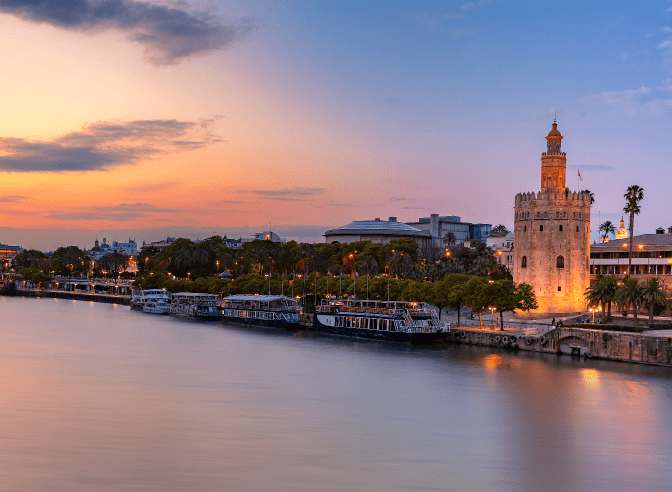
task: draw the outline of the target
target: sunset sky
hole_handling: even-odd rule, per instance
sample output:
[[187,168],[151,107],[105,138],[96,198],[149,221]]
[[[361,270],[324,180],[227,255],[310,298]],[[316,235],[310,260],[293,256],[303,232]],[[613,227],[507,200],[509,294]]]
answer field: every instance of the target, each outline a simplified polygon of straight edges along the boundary
[[321,242],[324,230],[353,221],[392,216],[408,222],[433,213],[461,216],[464,221],[512,225],[515,193],[540,190],[540,157],[555,114],[567,154],[569,188],[575,191],[579,169],[584,180],[578,185],[596,193],[591,222],[595,240],[598,221],[620,221],[626,187],[636,183],[646,190],[641,215],[635,222],[636,234],[672,225],[672,137],[672,0],[637,2],[439,1],[183,1],[78,0],[73,2],[0,0],[0,110],[0,243],[47,250],[71,244],[91,248],[95,239],[151,241],[171,236],[247,235],[270,227],[282,237]]

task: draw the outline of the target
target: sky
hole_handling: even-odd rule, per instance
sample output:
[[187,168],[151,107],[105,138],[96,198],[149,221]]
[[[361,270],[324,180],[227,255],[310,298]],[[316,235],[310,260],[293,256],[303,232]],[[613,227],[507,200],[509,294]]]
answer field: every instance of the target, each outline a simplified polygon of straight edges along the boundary
[[593,191],[592,238],[596,240],[599,221],[620,221],[626,188],[634,183],[645,189],[641,215],[635,219],[635,233],[653,233],[655,228],[672,226],[669,185],[672,179],[672,0],[554,2],[487,0],[471,1],[301,1],[241,0],[187,1],[76,0],[68,3],[45,0],[0,0],[0,243],[46,250],[73,244],[90,249],[95,239],[151,241],[175,235],[200,239],[216,234],[236,237],[271,229],[285,238],[322,243],[324,230],[354,221],[395,216],[406,222],[433,214],[462,216],[462,221],[512,225],[515,193],[540,190],[540,156],[556,116],[567,158],[567,187]]

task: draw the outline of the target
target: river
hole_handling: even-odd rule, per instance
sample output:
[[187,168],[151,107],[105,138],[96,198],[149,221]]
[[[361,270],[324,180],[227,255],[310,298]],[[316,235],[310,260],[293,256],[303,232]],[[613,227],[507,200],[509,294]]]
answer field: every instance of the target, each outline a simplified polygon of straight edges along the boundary
[[326,337],[311,333],[293,333],[149,315],[122,306],[81,301],[0,297],[0,490],[131,491],[569,491],[671,490],[672,486],[672,369],[529,353],[514,354],[485,348],[455,345],[439,350]]

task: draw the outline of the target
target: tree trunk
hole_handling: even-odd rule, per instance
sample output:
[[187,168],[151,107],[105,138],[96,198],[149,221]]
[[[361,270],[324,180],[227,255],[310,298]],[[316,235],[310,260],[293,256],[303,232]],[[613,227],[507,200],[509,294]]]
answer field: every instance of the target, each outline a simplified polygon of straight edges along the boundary
[[649,324],[652,324],[653,322],[654,308],[654,304],[653,302],[649,304]]
[[503,312],[501,312],[499,313],[500,317],[500,331],[503,331],[504,329]]
[[[630,276],[631,269],[632,251],[633,240],[634,220],[634,213],[632,212],[630,213],[629,236],[629,253],[628,270],[626,274],[626,278]],[[636,313],[635,318],[636,320]]]
[[611,321],[612,320],[611,309],[612,305],[612,301],[608,301],[607,307],[608,305],[608,310],[607,321]]
[[478,314],[480,327],[482,329],[483,327],[482,322],[482,318],[481,314],[482,314],[479,310]]
[[461,309],[459,306],[457,310],[458,311],[457,324],[457,326],[460,326],[461,310]]
[[601,301],[601,314],[600,318],[603,324],[605,322],[606,316],[607,315],[606,308],[604,301]]
[[637,320],[637,309],[638,307],[636,302],[634,302],[633,305],[633,319],[636,320]]

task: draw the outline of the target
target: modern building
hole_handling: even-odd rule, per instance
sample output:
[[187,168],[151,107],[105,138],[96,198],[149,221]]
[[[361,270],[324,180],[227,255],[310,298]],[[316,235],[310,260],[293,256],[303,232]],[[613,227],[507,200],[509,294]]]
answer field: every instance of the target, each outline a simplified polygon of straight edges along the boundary
[[554,120],[553,126],[547,137],[547,151],[541,154],[541,191],[516,194],[514,207],[515,221],[514,225],[515,249],[513,276],[516,283],[528,282],[534,289],[539,307],[529,316],[552,315],[562,315],[583,312],[586,308],[584,293],[589,284],[590,218],[591,196],[585,193],[571,192],[566,186],[566,154],[561,151],[561,135]]
[[439,216],[439,214],[431,214],[430,217],[425,217],[419,218],[417,222],[408,222],[406,224],[419,230],[429,232],[434,246],[441,247],[445,246],[443,240],[447,234],[452,232],[455,236],[456,244],[462,244],[466,241],[471,240],[478,240],[484,242],[491,231],[493,225],[487,224],[462,222],[460,216]]
[[[668,227],[666,234],[664,229],[660,228],[656,230],[656,234],[646,234],[632,237],[633,250],[629,277],[637,278],[642,283],[654,276],[659,276],[668,292],[672,290],[672,227]],[[613,240],[608,242],[591,245],[590,256],[590,265],[591,281],[595,281],[597,274],[614,275],[621,279],[628,275],[629,251],[630,242],[627,238],[623,240]]]
[[11,267],[14,259],[19,253],[23,251],[23,248],[19,246],[11,246],[0,243],[0,267],[5,267],[3,266]]
[[391,217],[386,221],[376,218],[373,220],[355,221],[340,227],[326,231],[324,234],[326,243],[350,243],[360,241],[370,241],[374,243],[387,244],[393,239],[410,238],[417,240],[420,246],[426,245],[431,239],[429,232],[413,227],[402,222],[398,222],[396,217]]
[[485,241],[486,246],[491,248],[496,259],[498,265],[504,265],[509,271],[513,272],[513,232],[509,231],[505,232],[491,232]]
[[167,237],[167,240],[155,241],[149,243],[143,242],[140,248],[141,252],[145,251],[151,248],[153,248],[160,251],[167,247],[177,239],[173,237]]

